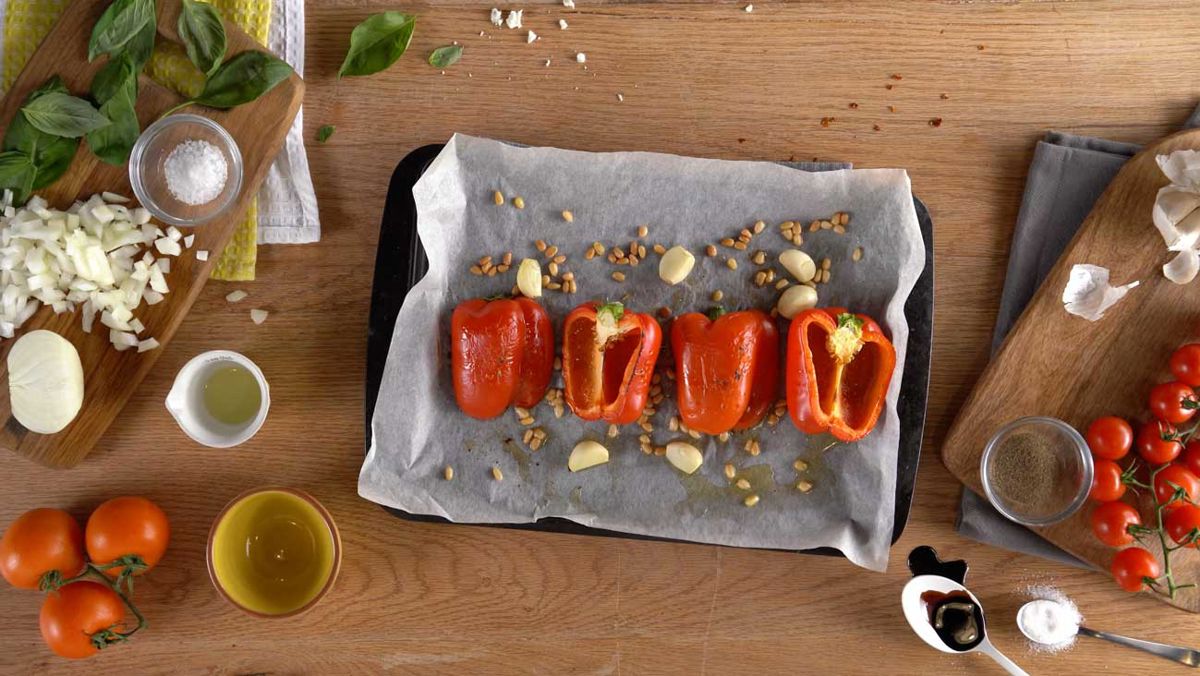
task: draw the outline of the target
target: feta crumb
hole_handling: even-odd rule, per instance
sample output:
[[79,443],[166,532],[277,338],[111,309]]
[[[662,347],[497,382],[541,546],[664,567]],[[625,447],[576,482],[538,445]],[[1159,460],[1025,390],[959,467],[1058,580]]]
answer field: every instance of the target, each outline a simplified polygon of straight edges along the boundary
[[485,35],[485,31],[480,30],[479,35],[480,37],[484,37]]
[[560,19],[559,18],[558,23],[560,30],[566,30],[568,27],[568,22],[564,19]]
[[249,313],[254,324],[259,325],[265,322],[269,314],[267,311],[259,309],[252,309]]
[[518,29],[522,27],[523,10],[510,10],[504,22],[508,29]]
[[745,13],[749,13],[753,12],[754,8],[753,4],[747,4],[744,8]]
[[538,38],[537,34],[534,31],[530,30],[527,35],[527,44],[530,44],[536,41]]
[[544,66],[546,67],[550,67],[551,63],[551,59],[547,58],[545,61]]
[[[502,26],[503,22],[503,13],[497,8],[491,8],[490,20],[492,24],[498,27]],[[481,31],[480,35],[482,36],[483,32]]]
[[623,94],[617,92],[616,97],[619,102],[623,102],[624,99]]
[[575,9],[575,4],[574,0],[561,0],[564,7],[571,9]]
[[576,53],[576,59],[577,63],[586,63],[586,54],[582,52]]

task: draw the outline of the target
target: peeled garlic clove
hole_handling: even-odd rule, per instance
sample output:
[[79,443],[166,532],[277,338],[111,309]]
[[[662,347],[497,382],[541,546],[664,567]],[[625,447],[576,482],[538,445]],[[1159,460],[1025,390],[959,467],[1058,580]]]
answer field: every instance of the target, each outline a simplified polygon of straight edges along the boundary
[[797,249],[793,249],[782,252],[779,256],[779,262],[797,281],[802,283],[810,281],[814,278],[816,271],[816,265],[813,259],[806,253]]
[[816,307],[818,300],[818,295],[815,289],[806,285],[798,285],[790,287],[784,291],[777,304],[778,313],[787,319],[791,319],[801,312]]
[[519,291],[525,296],[529,298],[538,298],[542,296],[542,274],[540,264],[536,259],[527,258],[522,260],[518,268],[517,275],[517,286]]
[[57,334],[44,330],[35,330],[19,338],[9,352],[7,359],[11,412],[18,422],[27,429],[38,434],[54,434],[64,429],[78,414],[84,398],[84,381],[80,357],[74,345]]
[[694,267],[695,259],[692,253],[682,247],[677,245],[668,250],[661,258],[659,266],[659,276],[665,282],[671,285],[678,284],[687,278]]
[[1163,274],[1168,280],[1176,284],[1187,284],[1194,280],[1200,270],[1200,255],[1195,249],[1189,249],[1178,253],[1171,261],[1162,266]]
[[606,447],[594,440],[583,440],[576,444],[571,453],[568,460],[568,469],[572,472],[576,472],[609,462],[609,453]]
[[695,472],[703,464],[703,456],[697,448],[685,442],[677,441],[666,444],[665,457],[675,468],[689,475]]

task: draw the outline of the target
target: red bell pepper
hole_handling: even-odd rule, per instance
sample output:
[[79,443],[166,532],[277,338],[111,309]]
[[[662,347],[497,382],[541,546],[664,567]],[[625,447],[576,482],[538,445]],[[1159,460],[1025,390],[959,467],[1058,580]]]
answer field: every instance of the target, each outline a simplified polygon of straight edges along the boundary
[[492,300],[476,299],[465,301],[458,305],[452,315],[451,338],[452,345],[451,364],[456,402],[468,416],[481,419],[495,418],[512,405],[528,408],[537,404],[545,395],[553,371],[554,353],[553,328],[548,314],[540,304],[528,297]]
[[714,320],[699,313],[688,313],[675,319],[671,328],[671,340],[676,366],[677,400],[681,419],[690,428],[709,435],[752,427],[761,421],[774,400],[778,384],[779,334],[773,320],[760,310],[750,310],[718,315]]
[[589,302],[577,307],[568,314],[563,327],[563,365],[564,395],[568,405],[577,416],[586,420],[602,420],[616,424],[627,424],[637,420],[645,407],[655,364],[661,344],[661,330],[654,318],[646,314],[627,312],[621,303],[600,304]]
[[864,315],[855,315],[842,308],[823,308],[804,311],[792,320],[788,338],[786,374],[787,403],[791,418],[799,429],[810,434],[828,432],[841,441],[853,441],[863,438],[873,429],[883,408],[888,388],[896,363],[895,349],[875,321]]

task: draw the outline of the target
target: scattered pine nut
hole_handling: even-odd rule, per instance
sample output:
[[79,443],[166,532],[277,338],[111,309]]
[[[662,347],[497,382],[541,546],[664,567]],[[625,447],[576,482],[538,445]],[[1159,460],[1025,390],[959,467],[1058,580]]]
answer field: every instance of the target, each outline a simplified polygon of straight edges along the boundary
[[638,256],[641,260],[646,258],[647,251],[644,245],[638,244]]
[[679,430],[680,424],[680,419],[676,416],[672,416],[668,422],[668,430],[674,432]]
[[793,468],[797,471],[804,471],[808,469],[808,463],[802,459],[797,459],[793,464]]
[[552,277],[557,276],[559,272],[558,268],[558,264],[554,262],[550,262],[547,267],[549,273]]
[[551,246],[547,246],[544,252],[547,258],[552,258],[557,255],[558,251],[559,251],[558,247],[554,245],[549,245]]
[[711,302],[720,302],[723,297],[723,292],[719,289],[713,291],[710,296]]
[[492,466],[491,472],[493,479],[497,481],[503,481],[503,474],[501,470],[498,466]]
[[470,268],[470,272],[475,275],[479,276],[484,274],[480,266],[476,265],[472,265]]
[[708,257],[715,257],[717,253],[717,249],[715,245],[710,244],[705,247],[705,252]]
[[738,241],[733,244],[733,248],[740,251],[745,251],[748,247],[747,243],[742,241]]
[[743,504],[748,507],[752,507],[759,503],[759,496],[756,494],[752,494],[743,499]]
[[592,249],[598,255],[603,255],[606,250],[604,246],[600,242],[596,241],[592,245]]
[[562,210],[561,215],[563,220],[569,223],[573,222],[574,218],[572,211],[568,210]]
[[830,258],[826,257],[821,260],[820,267],[823,270],[830,270],[832,262]]
[[513,256],[511,251],[505,253],[502,257],[501,261],[503,265],[511,265]]
[[735,485],[738,489],[745,490],[749,490],[751,486],[749,481],[744,478],[736,480]]
[[666,247],[661,244],[653,244],[653,250],[656,254],[660,255],[664,255],[667,251]]
[[788,279],[779,279],[775,284],[775,289],[780,290],[786,288],[790,283]]
[[546,242],[541,239],[537,239],[534,243],[535,248],[540,252],[544,252],[546,250],[547,246]]
[[726,262],[726,266],[731,270],[737,270],[737,261],[732,258],[727,258]]
[[493,201],[495,205],[503,205],[505,200],[503,194],[499,191],[495,191],[493,195]]
[[756,234],[762,233],[766,226],[765,221],[759,220],[754,223],[753,229],[753,233]]
[[813,486],[812,482],[805,480],[801,480],[797,482],[796,487],[797,490],[803,493],[807,493],[812,490]]
[[835,233],[841,235],[846,233],[846,229],[845,226],[838,224],[832,228]]
[[862,259],[863,253],[863,249],[861,246],[853,250],[851,259],[856,262]]
[[596,255],[595,249],[588,248],[584,255],[585,260],[593,260]]
[[726,463],[724,466],[724,474],[727,479],[733,480],[736,475],[736,469],[732,463]]
[[720,240],[720,245],[727,247],[733,247],[735,241],[731,238],[727,237]]
[[766,255],[764,251],[757,251],[752,257],[752,262],[757,265],[761,265],[765,263]]
[[454,471],[452,466],[448,465],[444,468],[443,475],[445,480],[448,481],[452,480],[454,475]]
[[564,264],[567,260],[567,256],[564,254],[559,253],[559,254],[554,256],[552,260],[555,263],[560,265]]
[[518,209],[524,209],[525,206],[525,202],[521,196],[517,196],[512,199],[513,206]]
[[642,239],[648,235],[648,226],[644,225],[640,225],[637,229],[637,236]]
[[614,424],[610,424],[607,430],[607,436],[610,438],[614,438],[618,436],[619,430],[618,426]]
[[618,282],[624,282],[626,278],[624,274],[620,271],[616,271],[612,273],[612,279]]
[[718,439],[722,444],[728,441],[730,437],[729,432],[722,432],[718,435]]

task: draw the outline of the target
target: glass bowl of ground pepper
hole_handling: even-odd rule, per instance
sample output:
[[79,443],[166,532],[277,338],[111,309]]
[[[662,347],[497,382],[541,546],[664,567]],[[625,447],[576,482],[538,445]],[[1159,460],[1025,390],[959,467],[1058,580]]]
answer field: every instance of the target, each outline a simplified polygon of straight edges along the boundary
[[1008,519],[1027,526],[1046,526],[1063,520],[1083,506],[1090,491],[1094,469],[1092,457],[1083,438],[1075,429],[1058,419],[1046,417],[1024,417],[1009,423],[996,432],[986,446],[981,461],[981,479],[986,496],[992,505]]
[[243,178],[243,160],[236,141],[221,125],[208,118],[192,114],[173,114],[156,121],[141,134],[132,150],[129,166],[130,181],[138,201],[160,221],[173,226],[195,226],[212,220],[226,213],[235,202],[241,191]]

